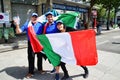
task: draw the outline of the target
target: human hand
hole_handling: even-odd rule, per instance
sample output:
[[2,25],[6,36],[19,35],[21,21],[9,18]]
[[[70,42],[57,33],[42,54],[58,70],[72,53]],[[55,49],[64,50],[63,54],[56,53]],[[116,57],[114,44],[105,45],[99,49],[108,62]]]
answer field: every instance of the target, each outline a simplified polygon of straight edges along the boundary
[[19,17],[13,17],[13,22],[14,20],[15,25],[19,25],[20,24],[20,20]]

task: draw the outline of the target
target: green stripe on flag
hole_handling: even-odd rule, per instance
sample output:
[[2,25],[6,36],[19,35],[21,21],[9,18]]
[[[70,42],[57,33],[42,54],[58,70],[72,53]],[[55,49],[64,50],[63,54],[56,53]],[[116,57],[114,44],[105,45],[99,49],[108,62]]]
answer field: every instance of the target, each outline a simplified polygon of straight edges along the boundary
[[62,20],[65,26],[75,28],[75,25],[77,20],[76,16],[77,17],[80,15],[76,12],[72,12],[70,13],[65,13],[60,15],[57,20]]
[[52,46],[51,46],[49,41],[47,37],[44,35],[37,35],[37,37],[40,42],[43,46],[43,50],[45,53],[48,59],[52,64],[54,66],[58,66],[60,63],[61,57],[53,51]]

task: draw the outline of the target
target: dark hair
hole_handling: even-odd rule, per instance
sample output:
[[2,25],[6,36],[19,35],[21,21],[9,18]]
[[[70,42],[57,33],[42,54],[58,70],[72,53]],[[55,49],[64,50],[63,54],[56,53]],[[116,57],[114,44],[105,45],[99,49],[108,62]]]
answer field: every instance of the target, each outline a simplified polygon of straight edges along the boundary
[[66,27],[66,32],[77,31],[77,30],[71,27]]

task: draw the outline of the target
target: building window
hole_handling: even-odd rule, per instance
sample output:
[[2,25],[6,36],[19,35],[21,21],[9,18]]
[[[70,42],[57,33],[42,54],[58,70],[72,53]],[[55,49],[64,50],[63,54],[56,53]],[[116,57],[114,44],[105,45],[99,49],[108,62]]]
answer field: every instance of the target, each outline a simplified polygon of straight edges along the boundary
[[38,0],[11,0],[12,3],[18,3],[29,4],[34,5],[38,5]]

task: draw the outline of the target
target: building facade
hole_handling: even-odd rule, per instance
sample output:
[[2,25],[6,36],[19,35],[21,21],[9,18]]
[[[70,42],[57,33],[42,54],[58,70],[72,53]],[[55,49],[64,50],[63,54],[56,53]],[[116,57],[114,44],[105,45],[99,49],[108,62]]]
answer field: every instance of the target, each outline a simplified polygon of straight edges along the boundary
[[[4,13],[9,13],[10,22],[13,18],[13,17],[18,16],[20,17],[20,22],[22,25],[25,21],[29,20],[31,13],[36,12],[40,15],[39,16],[45,13],[45,8],[46,0],[3,0],[4,9]],[[81,3],[77,3],[69,0],[52,0],[52,1],[51,5],[53,9],[56,9],[59,13],[63,13],[72,11],[79,12],[81,16],[81,19],[87,20],[88,10],[89,6]],[[0,12],[2,12],[1,6],[0,7]],[[1,4],[1,0],[0,3]]]

